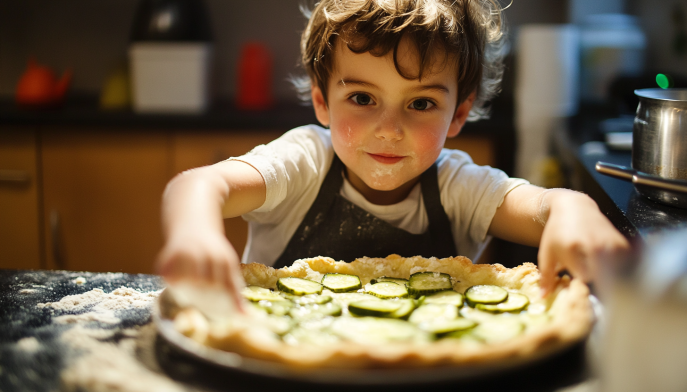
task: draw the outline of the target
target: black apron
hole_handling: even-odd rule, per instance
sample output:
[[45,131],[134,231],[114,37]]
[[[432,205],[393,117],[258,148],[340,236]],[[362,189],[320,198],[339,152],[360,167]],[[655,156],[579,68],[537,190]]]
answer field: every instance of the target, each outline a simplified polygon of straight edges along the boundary
[[345,166],[335,153],[333,162],[315,200],[283,252],[274,264],[274,268],[289,266],[297,259],[321,256],[327,256],[337,260],[349,262],[364,256],[373,257],[385,257],[391,254],[398,254],[404,257],[418,256],[443,258],[454,256],[456,252],[450,222],[440,201],[436,162],[422,174],[420,180],[423,199],[429,222],[429,229],[423,234],[412,234],[402,229],[398,228],[360,208],[340,195]]

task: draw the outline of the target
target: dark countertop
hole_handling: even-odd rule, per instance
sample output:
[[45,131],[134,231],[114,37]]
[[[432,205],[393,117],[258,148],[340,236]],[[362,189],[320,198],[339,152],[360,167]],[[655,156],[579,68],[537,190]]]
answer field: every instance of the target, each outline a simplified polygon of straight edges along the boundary
[[607,147],[603,141],[603,135],[598,127],[604,119],[615,117],[605,111],[592,108],[567,122],[565,126],[559,128],[554,131],[554,150],[571,172],[574,188],[586,193],[596,201],[602,211],[623,234],[641,243],[648,241],[654,236],[667,231],[687,227],[687,209],[681,209],[654,202],[638,194],[631,183],[600,174],[595,169],[596,162],[601,161],[631,167],[631,150],[615,150]]
[[[198,369],[188,368],[194,364],[176,356],[161,344],[151,319],[151,306],[156,297],[151,295],[144,307],[128,306],[114,310],[115,322],[99,317],[82,318],[60,322],[58,318],[94,315],[102,302],[93,302],[83,305],[88,300],[81,298],[81,309],[72,310],[36,306],[41,303],[60,301],[64,296],[81,295],[100,288],[104,293],[111,293],[123,286],[143,293],[154,292],[163,288],[163,283],[158,276],[115,273],[92,273],[84,272],[0,270],[0,391],[110,390],[202,392],[215,389],[199,389],[196,384],[204,381]],[[583,382],[588,375],[585,364],[585,344],[581,343],[559,353],[528,365],[494,375],[442,384],[442,389],[446,387],[470,386],[490,390],[489,385],[499,385],[499,390],[506,388],[513,391],[552,391]],[[284,382],[272,383],[220,372],[221,383],[219,389],[235,392],[273,390],[279,386],[289,389]],[[291,386],[306,390],[350,390],[351,386],[300,384]],[[394,384],[393,388],[376,385],[355,386],[356,390],[417,390],[418,386],[407,388]],[[173,369],[164,363],[180,360]],[[84,278],[86,283],[78,284],[78,277]],[[188,374],[194,385],[183,382],[189,379]],[[217,373],[208,373],[217,379]]]
[[592,145],[582,145],[578,152],[584,186],[585,191],[596,200],[600,207],[623,233],[631,237],[638,237],[645,241],[668,230],[674,230],[687,227],[687,210],[673,207],[654,202],[640,195],[635,189],[632,183],[600,174],[595,169],[596,162],[600,161],[631,167],[631,153],[626,151],[604,151],[596,148]]

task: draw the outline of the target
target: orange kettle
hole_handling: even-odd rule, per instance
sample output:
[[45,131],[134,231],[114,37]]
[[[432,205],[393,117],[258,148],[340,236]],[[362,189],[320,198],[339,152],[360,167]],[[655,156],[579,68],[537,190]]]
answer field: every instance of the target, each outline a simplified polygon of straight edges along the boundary
[[59,105],[63,100],[72,79],[72,74],[71,70],[66,70],[58,81],[54,73],[50,68],[38,64],[32,57],[28,62],[28,67],[21,77],[17,86],[16,95],[16,102],[21,105],[34,106],[50,106]]

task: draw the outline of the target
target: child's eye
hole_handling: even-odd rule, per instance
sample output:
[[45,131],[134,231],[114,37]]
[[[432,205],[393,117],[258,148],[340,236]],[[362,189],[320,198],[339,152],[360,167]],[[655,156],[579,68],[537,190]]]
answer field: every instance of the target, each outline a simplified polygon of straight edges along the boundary
[[411,105],[410,105],[412,109],[422,111],[429,109],[434,106],[436,106],[431,101],[424,99],[418,99],[414,101],[413,101]]
[[356,94],[352,96],[351,97],[351,98],[356,104],[361,105],[369,105],[373,102],[370,96],[366,94]]

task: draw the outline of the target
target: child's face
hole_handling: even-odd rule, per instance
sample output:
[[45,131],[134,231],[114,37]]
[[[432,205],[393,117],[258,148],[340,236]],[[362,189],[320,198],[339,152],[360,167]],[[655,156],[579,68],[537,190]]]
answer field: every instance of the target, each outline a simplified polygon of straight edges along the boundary
[[[348,169],[348,179],[368,200],[381,204],[390,204],[403,200],[418,180],[420,175],[435,162],[444,144],[446,138],[457,135],[466,119],[471,107],[472,99],[468,99],[456,110],[458,88],[455,62],[444,62],[441,55],[432,70],[425,71],[422,80],[407,80],[396,71],[391,53],[378,58],[368,53],[356,54],[351,51],[339,40],[335,50],[334,69],[329,81],[327,106],[319,88],[313,86],[313,101],[318,119],[322,124],[330,126],[334,150]],[[418,75],[417,54],[408,41],[402,40],[398,50],[398,62],[405,74]]]

